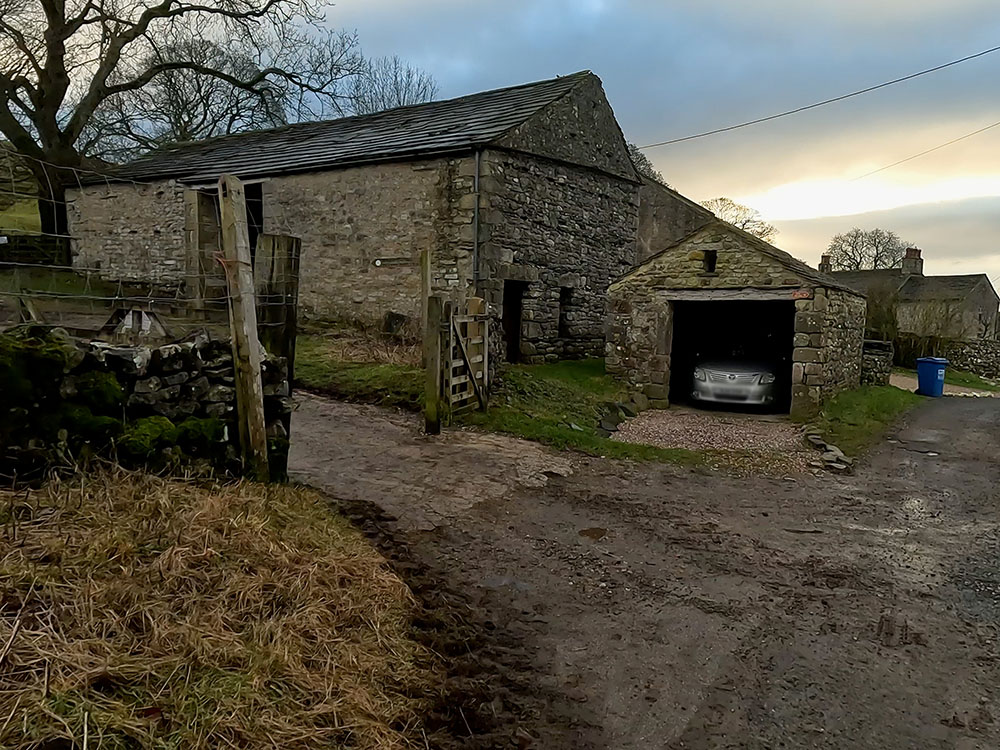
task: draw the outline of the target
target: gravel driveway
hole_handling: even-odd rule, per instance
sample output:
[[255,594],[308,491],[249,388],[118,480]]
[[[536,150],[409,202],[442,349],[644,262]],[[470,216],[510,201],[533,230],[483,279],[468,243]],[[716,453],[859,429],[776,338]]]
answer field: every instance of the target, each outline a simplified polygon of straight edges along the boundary
[[502,652],[453,654],[504,680],[507,685],[461,715],[476,727],[476,716],[516,716],[504,741],[469,739],[468,747],[595,748],[621,750],[739,748],[920,750],[1000,748],[1000,502],[1000,400],[945,399],[926,402],[849,477],[742,478],[651,463],[605,460],[552,451],[510,438],[459,431],[428,439],[412,416],[309,398],[293,416],[292,474],[347,500],[370,501],[390,511],[412,554],[468,602],[468,618],[477,618],[506,644]]
[[685,448],[712,452],[718,466],[737,470],[742,473],[762,473],[774,476],[802,473],[817,456],[805,446],[801,428],[783,416],[698,410],[673,406],[668,410],[649,410],[621,424],[614,438],[625,442],[651,445],[663,448]]

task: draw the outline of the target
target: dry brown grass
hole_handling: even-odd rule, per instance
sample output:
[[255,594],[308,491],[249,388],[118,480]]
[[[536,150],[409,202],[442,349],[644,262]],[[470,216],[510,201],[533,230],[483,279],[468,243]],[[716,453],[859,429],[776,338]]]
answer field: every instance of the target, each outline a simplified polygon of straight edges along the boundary
[[330,357],[343,362],[420,366],[422,359],[422,346],[419,332],[411,326],[396,337],[386,335],[380,332],[377,326],[358,323],[318,322],[310,322],[301,326],[300,334],[320,337]]
[[111,470],[25,492],[0,491],[0,747],[18,750],[80,748],[111,750],[130,748],[424,748],[420,717],[433,702],[440,677],[431,654],[411,638],[415,603],[409,590],[353,526],[331,513],[321,496],[300,489],[247,483],[206,486]]

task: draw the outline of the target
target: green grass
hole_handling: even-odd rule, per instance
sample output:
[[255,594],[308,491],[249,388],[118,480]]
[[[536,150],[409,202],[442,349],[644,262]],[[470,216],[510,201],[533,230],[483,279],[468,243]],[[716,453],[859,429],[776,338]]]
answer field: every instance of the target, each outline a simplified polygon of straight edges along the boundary
[[891,386],[866,386],[839,394],[825,405],[819,418],[816,422],[825,440],[837,446],[848,456],[855,456],[861,453],[883,434],[889,426],[903,414],[923,400],[922,396]]
[[[984,379],[973,373],[956,369],[948,368],[945,374],[945,383],[949,385],[964,387],[978,390],[995,392],[1000,391],[1000,385]],[[905,368],[894,368],[894,371],[915,378],[917,377],[917,371]]]
[[658,460],[689,464],[701,464],[704,458],[698,452],[680,449],[667,449],[623,443],[597,435],[598,418],[614,403],[628,400],[629,392],[623,385],[605,373],[603,359],[578,361],[565,361],[552,364],[513,366],[504,370],[499,388],[493,393],[488,410],[466,413],[459,418],[461,423],[532,440],[560,449],[571,449],[598,456],[644,460]]
[[0,233],[7,231],[41,232],[41,224],[36,201],[30,200],[15,203],[11,206],[0,211]]
[[296,384],[306,389],[349,401],[400,407],[415,410],[422,408],[424,374],[421,368],[407,365],[344,361],[337,356],[329,339],[316,334],[300,334],[296,341],[295,374]]
[[[605,374],[603,360],[593,359],[541,365],[522,365],[505,368],[487,410],[464,413],[455,417],[455,423],[532,440],[560,449],[571,449],[597,456],[667,461],[695,465],[703,462],[703,455],[694,451],[622,443],[597,435],[598,420],[614,403],[630,400],[627,387]],[[409,365],[348,361],[343,358],[343,349],[333,337],[310,333],[298,335],[294,378],[299,387],[348,401],[400,407],[416,411],[422,408],[424,374],[421,368]]]

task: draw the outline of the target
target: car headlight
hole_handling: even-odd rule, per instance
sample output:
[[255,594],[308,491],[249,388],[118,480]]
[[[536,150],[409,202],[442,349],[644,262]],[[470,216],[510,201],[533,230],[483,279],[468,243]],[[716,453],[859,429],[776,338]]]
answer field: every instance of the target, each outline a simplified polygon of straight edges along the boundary
[[760,384],[771,384],[775,382],[775,375],[771,373],[766,373],[760,376]]
[[694,372],[694,376],[695,380],[702,381],[706,381],[706,376],[705,371],[701,368],[695,368]]

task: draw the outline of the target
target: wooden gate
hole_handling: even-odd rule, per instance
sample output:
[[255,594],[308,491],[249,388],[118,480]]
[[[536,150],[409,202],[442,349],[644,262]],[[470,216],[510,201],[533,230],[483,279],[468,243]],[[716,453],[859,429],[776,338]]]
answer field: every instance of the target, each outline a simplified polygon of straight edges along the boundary
[[451,414],[477,408],[485,409],[487,404],[489,363],[488,324],[484,299],[472,298],[466,301],[465,311],[446,303],[443,317],[441,397]]

